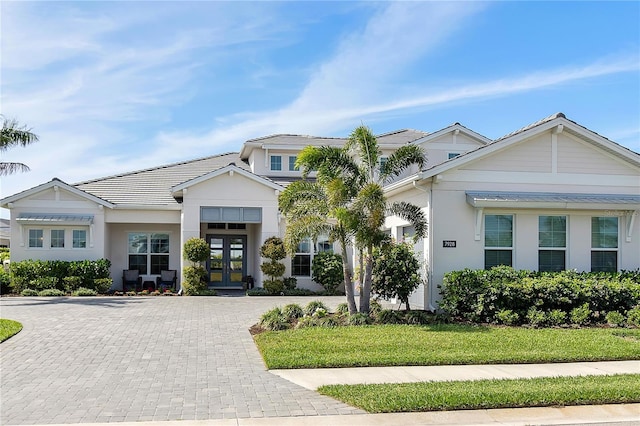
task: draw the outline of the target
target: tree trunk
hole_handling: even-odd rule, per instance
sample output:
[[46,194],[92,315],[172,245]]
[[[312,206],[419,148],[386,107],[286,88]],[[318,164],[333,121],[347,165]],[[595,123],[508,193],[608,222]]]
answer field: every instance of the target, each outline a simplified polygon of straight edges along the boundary
[[407,312],[410,311],[410,308],[408,296],[406,299],[402,300],[401,301],[405,303],[406,309]]
[[343,265],[343,275],[344,279],[345,293],[347,301],[350,315],[357,313],[357,307],[355,301],[354,291],[351,273],[349,269],[349,261],[347,253],[345,244],[341,244],[341,254]]
[[372,247],[368,247],[366,251],[365,265],[364,278],[361,291],[360,300],[360,312],[363,313],[368,314],[370,310],[370,302],[372,282],[372,274],[373,264]]

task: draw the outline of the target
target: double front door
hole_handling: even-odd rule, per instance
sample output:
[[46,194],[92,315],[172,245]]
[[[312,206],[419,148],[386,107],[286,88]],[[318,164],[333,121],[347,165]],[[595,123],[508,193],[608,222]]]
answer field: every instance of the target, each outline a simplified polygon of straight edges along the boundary
[[210,255],[208,265],[210,287],[243,288],[243,278],[246,274],[246,236],[242,235],[238,236],[234,235],[209,235],[207,238],[210,249]]

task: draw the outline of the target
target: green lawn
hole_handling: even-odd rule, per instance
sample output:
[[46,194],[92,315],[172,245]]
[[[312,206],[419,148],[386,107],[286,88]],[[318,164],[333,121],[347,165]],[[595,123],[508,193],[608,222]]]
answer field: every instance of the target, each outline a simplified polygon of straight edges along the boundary
[[387,325],[375,326],[325,328],[316,327],[264,333],[255,336],[255,341],[269,369],[375,366],[430,365],[520,363],[566,362],[640,359],[640,329],[583,328],[579,329],[533,329],[513,327],[490,327],[450,325],[422,326]]
[[321,393],[372,413],[451,410],[462,409],[478,409],[568,405],[584,405],[640,402],[640,374],[628,374],[624,375],[573,377],[539,378],[534,379],[407,383],[401,384],[354,385],[339,385],[323,386],[317,390]]
[[16,334],[22,330],[22,324],[16,321],[11,320],[7,319],[0,319],[0,342],[4,341]]

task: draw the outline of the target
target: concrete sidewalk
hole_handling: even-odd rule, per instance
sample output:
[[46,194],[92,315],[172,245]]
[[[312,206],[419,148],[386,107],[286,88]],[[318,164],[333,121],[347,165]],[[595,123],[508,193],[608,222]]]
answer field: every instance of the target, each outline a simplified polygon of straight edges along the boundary
[[334,384],[369,384],[438,381],[474,380],[489,379],[505,379],[566,376],[607,375],[633,373],[640,374],[640,360],[626,361],[585,362],[570,363],[470,365],[425,366],[338,368],[304,369],[268,370],[273,374],[311,390],[316,390],[319,386]]
[[[540,425],[597,425],[610,426],[617,425],[634,426],[640,424],[640,404],[614,404],[609,405],[558,407],[544,407],[509,409],[475,410],[411,413],[365,414],[319,416],[271,417],[206,420],[190,420],[159,422],[128,422],[118,423],[118,426],[327,426],[384,426],[392,425],[415,426],[419,425],[432,426],[471,426],[502,425],[517,426]],[[92,423],[81,426],[113,426],[113,423]]]

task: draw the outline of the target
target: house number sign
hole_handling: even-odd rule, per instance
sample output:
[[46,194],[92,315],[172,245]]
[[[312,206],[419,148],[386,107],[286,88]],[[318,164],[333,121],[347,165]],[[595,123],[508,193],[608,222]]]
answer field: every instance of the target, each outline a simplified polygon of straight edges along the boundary
[[455,248],[456,246],[456,240],[443,240],[443,247],[446,248]]

